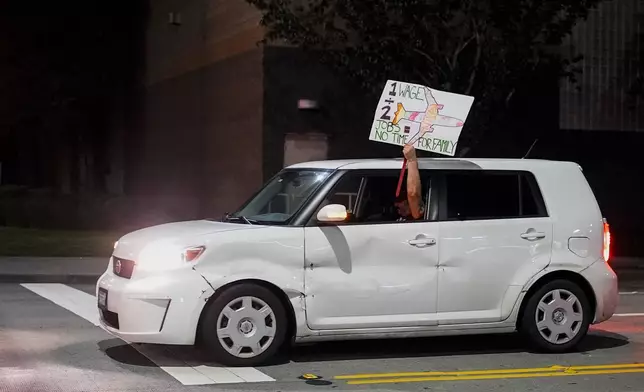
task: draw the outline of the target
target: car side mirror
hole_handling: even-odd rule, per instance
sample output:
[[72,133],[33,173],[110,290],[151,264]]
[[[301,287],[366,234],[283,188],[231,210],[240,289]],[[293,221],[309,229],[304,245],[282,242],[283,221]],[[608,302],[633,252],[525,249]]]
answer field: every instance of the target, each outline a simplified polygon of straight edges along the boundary
[[325,206],[319,211],[317,215],[317,219],[319,222],[330,223],[338,223],[346,221],[348,214],[347,210],[345,206],[340,204],[330,204]]

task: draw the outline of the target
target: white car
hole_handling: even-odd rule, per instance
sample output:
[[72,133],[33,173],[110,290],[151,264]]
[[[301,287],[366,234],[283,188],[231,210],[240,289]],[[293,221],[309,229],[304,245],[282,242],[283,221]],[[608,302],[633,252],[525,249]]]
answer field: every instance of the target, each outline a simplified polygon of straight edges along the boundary
[[205,220],[165,224],[129,233],[117,241],[107,269],[96,286],[102,328],[129,342],[187,345],[203,343],[220,363],[230,366],[252,366],[263,363],[286,342],[312,342],[316,341],[522,332],[536,348],[554,353],[573,349],[586,334],[589,326],[611,318],[618,302],[617,278],[609,264],[610,232],[580,167],[575,163],[535,160],[419,158],[425,209],[424,220],[400,222],[392,210],[401,167],[400,159],[325,161],[296,164],[281,171],[236,212],[221,220]]

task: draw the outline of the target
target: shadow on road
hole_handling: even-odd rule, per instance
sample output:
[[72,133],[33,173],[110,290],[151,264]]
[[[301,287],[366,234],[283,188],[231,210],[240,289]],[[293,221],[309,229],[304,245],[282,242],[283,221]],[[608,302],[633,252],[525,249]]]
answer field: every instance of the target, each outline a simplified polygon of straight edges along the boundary
[[129,365],[149,367],[156,367],[157,365],[140,353],[133,347],[121,340],[115,338],[113,339],[105,340],[98,342],[99,349],[112,359],[118,362]]
[[[517,333],[506,335],[479,335],[443,337],[330,342],[293,347],[285,350],[266,366],[282,365],[291,362],[321,362],[325,361],[350,360],[433,357],[531,352]],[[112,359],[124,364],[139,366],[180,366],[200,364],[214,366],[219,366],[210,359],[207,353],[194,347],[145,345],[146,351],[153,350],[156,365],[132,347],[117,339],[99,342],[99,347]],[[575,353],[582,353],[619,347],[628,344],[628,338],[618,334],[602,331],[592,331],[581,343]]]
[[[384,359],[418,357],[432,357],[511,353],[524,352],[532,352],[518,334],[477,335],[408,339],[400,339],[346,342],[335,342],[292,348],[289,359],[296,362],[306,362],[373,359]],[[628,344],[628,339],[622,335],[602,333],[590,333],[581,343],[575,353],[587,352],[618,347]],[[540,354],[534,351],[535,356]]]

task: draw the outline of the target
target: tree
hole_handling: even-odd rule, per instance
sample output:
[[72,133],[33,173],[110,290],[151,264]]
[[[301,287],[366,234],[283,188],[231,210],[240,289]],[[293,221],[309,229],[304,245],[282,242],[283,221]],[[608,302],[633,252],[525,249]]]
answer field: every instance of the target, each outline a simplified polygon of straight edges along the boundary
[[459,142],[461,155],[477,145],[484,135],[489,138],[501,137],[492,132],[501,121],[516,91],[528,81],[544,76],[573,77],[572,67],[580,58],[564,58],[558,49],[575,24],[586,17],[590,8],[595,7],[601,0],[372,0],[247,0],[262,12],[262,24],[266,29],[265,43],[282,42],[309,50],[318,51],[324,60],[344,74],[352,77],[369,92],[376,93],[381,90],[386,79],[396,79],[419,83],[447,91],[475,96],[475,102]]

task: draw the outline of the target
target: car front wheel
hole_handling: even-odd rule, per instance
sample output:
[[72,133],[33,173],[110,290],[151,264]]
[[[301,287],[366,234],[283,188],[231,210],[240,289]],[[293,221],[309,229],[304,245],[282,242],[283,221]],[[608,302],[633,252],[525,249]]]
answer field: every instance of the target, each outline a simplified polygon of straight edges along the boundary
[[549,352],[565,352],[574,348],[587,333],[592,317],[592,311],[589,300],[583,290],[576,284],[567,280],[555,280],[546,284],[535,292],[528,300],[521,322],[521,331],[538,350]]
[[216,298],[206,310],[202,323],[201,329],[202,339],[206,347],[213,355],[215,360],[223,365],[236,366],[255,366],[264,362],[275,354],[283,344],[287,328],[287,319],[285,311],[278,297],[265,287],[253,284],[240,284],[227,289]]

